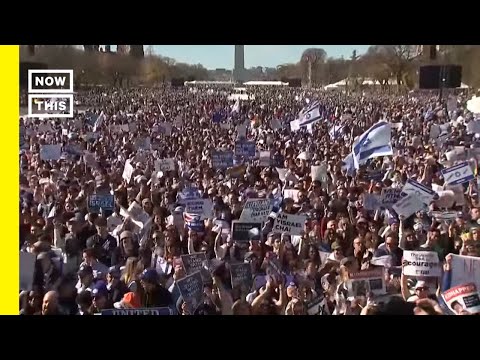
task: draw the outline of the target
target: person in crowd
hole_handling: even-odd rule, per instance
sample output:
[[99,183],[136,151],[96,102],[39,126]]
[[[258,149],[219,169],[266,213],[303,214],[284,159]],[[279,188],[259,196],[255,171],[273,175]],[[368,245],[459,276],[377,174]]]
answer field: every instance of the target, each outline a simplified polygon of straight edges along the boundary
[[[34,259],[33,283],[21,286],[20,314],[106,314],[106,310],[168,307],[180,315],[311,315],[436,315],[448,313],[439,293],[456,286],[452,256],[480,257],[480,208],[476,179],[452,186],[444,176],[444,170],[466,161],[476,178],[480,138],[469,131],[476,116],[467,109],[467,94],[456,96],[456,105],[425,93],[396,94],[370,89],[347,92],[271,87],[248,87],[255,100],[229,100],[230,86],[212,85],[176,88],[164,84],[159,88],[137,87],[78,90],[74,98],[86,107],[70,121],[21,118],[20,181],[20,251]],[[437,254],[443,277],[405,275],[405,260],[410,252]],[[181,283],[194,280],[195,271],[201,271],[202,283],[195,288],[198,307],[193,309]],[[113,207],[96,209],[88,202],[92,195],[113,197]],[[406,186],[414,181],[431,190],[420,196]],[[408,207],[397,206],[405,191],[413,195]],[[248,223],[248,231],[231,230],[236,223]],[[389,127],[385,133],[369,132],[382,126]],[[370,146],[385,142],[381,152]],[[317,121],[304,123],[314,113]],[[241,265],[242,275],[234,273]]]

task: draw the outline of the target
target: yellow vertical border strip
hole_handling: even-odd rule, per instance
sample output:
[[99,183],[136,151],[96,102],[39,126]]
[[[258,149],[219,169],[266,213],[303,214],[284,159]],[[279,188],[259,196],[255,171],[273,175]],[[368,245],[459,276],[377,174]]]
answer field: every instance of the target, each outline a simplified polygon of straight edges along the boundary
[[0,216],[3,232],[0,238],[0,269],[2,289],[0,299],[0,315],[18,315],[19,311],[19,181],[19,67],[19,45],[0,45],[0,90],[1,138],[0,142],[1,166],[0,182],[1,194]]

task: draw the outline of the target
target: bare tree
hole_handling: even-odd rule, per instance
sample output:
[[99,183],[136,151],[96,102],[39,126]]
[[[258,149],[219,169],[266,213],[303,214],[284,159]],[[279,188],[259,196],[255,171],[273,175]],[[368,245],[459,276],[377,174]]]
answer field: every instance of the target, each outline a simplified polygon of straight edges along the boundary
[[320,72],[321,66],[326,60],[327,54],[325,50],[320,48],[308,48],[302,53],[301,57],[300,62],[302,69],[303,74],[304,74],[303,78],[308,80],[309,66],[311,66],[311,71],[312,81],[315,82],[318,80],[318,76]]

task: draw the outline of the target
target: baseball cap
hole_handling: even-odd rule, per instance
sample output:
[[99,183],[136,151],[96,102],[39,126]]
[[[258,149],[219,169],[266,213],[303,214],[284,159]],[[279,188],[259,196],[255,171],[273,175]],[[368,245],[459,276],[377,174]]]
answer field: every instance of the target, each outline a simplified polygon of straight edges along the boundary
[[342,247],[337,243],[339,242],[333,242],[331,246],[331,249],[334,250],[340,249]]
[[103,281],[98,281],[92,291],[93,298],[94,297],[101,297],[103,296],[107,297],[108,295],[108,289],[106,283]]
[[133,292],[129,292],[125,294],[124,295],[121,301],[114,303],[114,308],[119,309],[136,309],[141,308],[141,302],[140,297],[137,293]]
[[158,274],[156,270],[154,269],[145,269],[139,278],[145,282],[153,284],[157,283],[159,279],[158,278]]

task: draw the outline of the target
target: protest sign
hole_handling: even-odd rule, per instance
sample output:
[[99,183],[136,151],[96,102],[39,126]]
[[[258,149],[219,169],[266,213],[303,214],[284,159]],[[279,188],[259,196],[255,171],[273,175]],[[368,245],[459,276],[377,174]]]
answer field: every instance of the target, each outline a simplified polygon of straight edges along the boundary
[[40,159],[46,161],[53,161],[58,160],[61,158],[62,152],[62,145],[60,144],[55,144],[53,145],[41,145],[40,150]]
[[405,185],[402,190],[402,194],[403,193],[407,195],[411,195],[422,201],[424,204],[429,205],[437,194],[434,190],[423,185],[412,179],[408,179]]
[[382,196],[382,206],[387,208],[398,202],[398,200],[400,200],[402,196],[401,195],[402,190],[401,189],[393,188],[386,188],[382,190],[381,198]]
[[101,311],[101,315],[118,315],[122,316],[129,315],[151,315],[158,316],[173,315],[173,311],[167,307],[162,307],[158,308],[149,308],[127,309],[107,309]]
[[167,171],[175,171],[175,159],[171,158],[167,158],[165,159],[161,159],[155,160],[155,170],[158,171],[166,172]]
[[181,257],[185,272],[189,275],[201,270],[204,266],[204,262],[207,261],[206,254],[202,252],[200,253],[196,253],[184,255],[181,255]]
[[433,211],[429,214],[438,221],[444,221],[453,220],[458,216],[458,212],[452,211],[447,211],[443,212],[439,211]]
[[248,222],[265,222],[272,210],[273,205],[270,199],[247,199],[242,211],[240,218],[241,221]]
[[366,270],[353,273],[349,273],[349,281],[347,286],[349,291],[349,296],[367,296],[371,292],[375,295],[382,295],[386,293],[385,272],[383,267],[379,267],[370,270]]
[[99,195],[93,194],[88,197],[88,208],[90,212],[99,213],[101,208],[104,211],[113,211],[115,206],[114,195]]
[[282,233],[284,232],[290,235],[301,235],[303,231],[305,222],[307,217],[303,215],[294,215],[283,213],[279,213],[274,221],[273,230],[274,232],[278,232]]
[[202,304],[204,295],[204,287],[200,271],[198,271],[181,279],[176,281],[176,284],[183,299],[187,306],[188,312],[192,315],[198,307]]
[[260,151],[259,164],[259,166],[264,166],[266,167],[271,166],[271,151]]
[[239,263],[237,264],[230,264],[230,268],[231,280],[232,288],[239,286],[245,286],[249,290],[251,289],[253,280],[252,277],[251,265],[248,263]]
[[265,258],[266,266],[266,271],[267,275],[272,277],[277,283],[280,283],[282,279],[282,273],[283,275],[282,267],[279,260],[276,256],[272,254],[271,256]]
[[29,291],[32,289],[34,273],[35,269],[36,255],[31,253],[24,252],[20,252],[20,290],[22,291],[24,290]]
[[412,195],[408,195],[398,200],[393,206],[392,204],[392,209],[400,216],[404,216],[406,219],[412,215],[416,212],[422,210],[425,206],[425,204],[421,202],[421,200]]
[[235,156],[240,156],[246,159],[251,159],[255,158],[256,152],[256,146],[255,142],[251,141],[237,141],[235,144]]
[[409,251],[405,250],[403,254],[403,274],[409,276],[437,277],[441,276],[441,270],[438,255],[435,251]]
[[319,181],[323,183],[329,182],[328,181],[328,175],[327,166],[326,164],[322,164],[317,166],[312,165],[311,168],[311,173],[312,181]]
[[283,192],[283,197],[286,198],[290,198],[294,200],[295,202],[298,201],[298,196],[299,190],[297,189],[284,189]]
[[480,258],[478,257],[467,256],[459,255],[452,255],[452,260],[451,265],[452,269],[451,286],[455,286],[468,283],[474,283],[479,290],[480,288]]
[[226,169],[233,166],[233,152],[231,151],[213,151],[212,154],[212,164],[213,168],[218,169]]
[[130,160],[126,160],[122,177],[128,183],[130,182],[134,169],[130,162]]
[[446,184],[451,185],[457,185],[461,184],[466,183],[474,179],[474,176],[471,168],[467,161],[441,171],[443,177]]
[[184,205],[186,201],[198,199],[201,197],[200,193],[198,189],[194,187],[187,187],[177,194],[177,202]]
[[212,215],[213,208],[213,204],[211,200],[209,199],[195,199],[191,200],[187,200],[183,203],[185,203],[185,208],[184,212],[191,214],[201,215],[200,216],[200,220],[204,220],[206,218],[210,218]]
[[376,210],[380,208],[382,204],[382,199],[381,195],[365,193],[364,195],[363,193],[363,206],[366,210],[371,211],[372,211]]
[[456,315],[467,315],[480,313],[480,298],[477,289],[476,285],[473,283],[469,283],[460,285],[459,285],[449,289],[442,294],[442,296],[449,309]]
[[261,235],[262,223],[260,222],[252,222],[236,221],[232,221],[232,230],[231,232],[233,241],[244,242],[248,242],[252,240],[260,240]]

